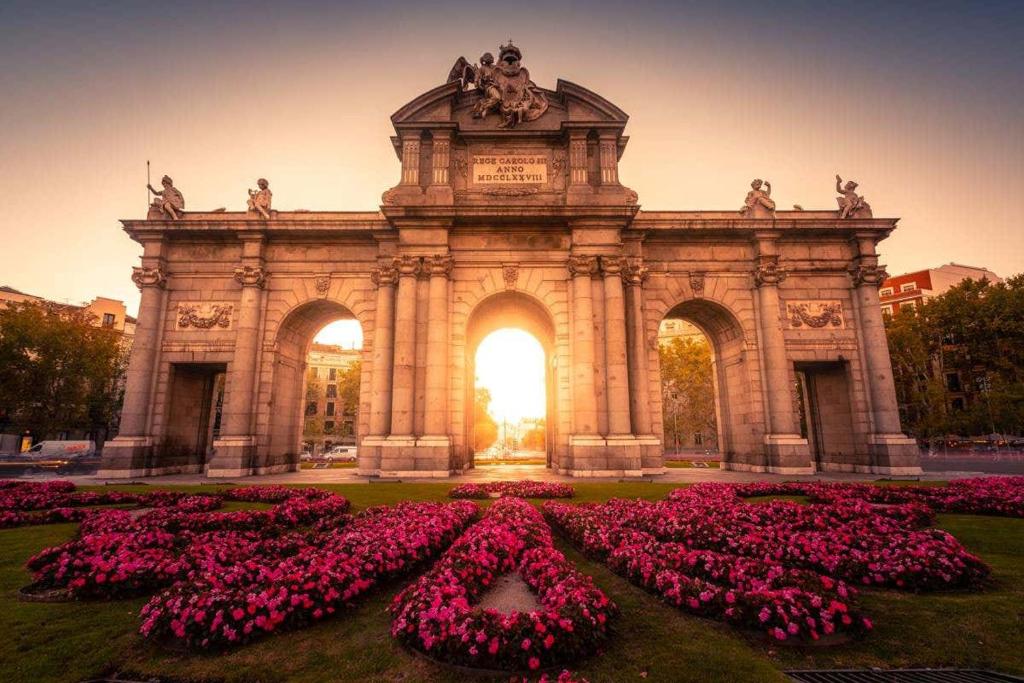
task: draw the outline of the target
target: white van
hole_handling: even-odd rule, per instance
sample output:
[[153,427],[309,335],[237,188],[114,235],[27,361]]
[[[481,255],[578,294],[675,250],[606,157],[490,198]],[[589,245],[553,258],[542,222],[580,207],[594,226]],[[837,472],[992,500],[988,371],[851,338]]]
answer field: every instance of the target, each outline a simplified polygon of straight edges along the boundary
[[20,455],[35,460],[71,460],[90,457],[96,454],[96,448],[94,442],[86,440],[65,440],[61,441],[42,441],[34,445],[28,450]]
[[324,459],[328,462],[357,462],[357,447],[353,445],[349,446],[339,445],[331,448],[328,452],[324,454]]

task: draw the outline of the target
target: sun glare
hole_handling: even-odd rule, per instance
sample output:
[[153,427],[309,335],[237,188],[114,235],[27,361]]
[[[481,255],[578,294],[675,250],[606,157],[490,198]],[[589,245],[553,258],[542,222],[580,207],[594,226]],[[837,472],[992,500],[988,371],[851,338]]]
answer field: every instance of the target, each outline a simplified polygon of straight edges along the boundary
[[488,389],[491,395],[490,414],[498,422],[506,420],[510,423],[517,423],[524,418],[543,418],[545,414],[545,353],[539,341],[531,335],[519,329],[505,328],[491,333],[481,342],[476,354],[476,386]]
[[338,320],[327,325],[315,336],[314,342],[319,344],[334,345],[349,349],[357,349],[362,347],[362,332],[361,327],[357,320],[348,319],[346,320]]

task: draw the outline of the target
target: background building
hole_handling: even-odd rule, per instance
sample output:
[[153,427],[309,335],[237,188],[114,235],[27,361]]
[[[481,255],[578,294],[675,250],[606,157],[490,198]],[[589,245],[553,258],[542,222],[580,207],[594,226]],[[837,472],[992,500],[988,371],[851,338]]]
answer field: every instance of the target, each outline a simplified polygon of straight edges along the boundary
[[337,444],[351,445],[356,443],[359,385],[359,362],[362,350],[314,342],[307,357],[307,386],[303,436],[304,443],[316,454]]
[[986,268],[975,267],[954,263],[950,263],[937,268],[927,269],[890,277],[884,281],[879,293],[883,313],[892,315],[899,311],[901,307],[918,307],[925,299],[945,293],[952,287],[966,279],[980,280],[985,279],[993,283],[1002,282],[1002,278]]

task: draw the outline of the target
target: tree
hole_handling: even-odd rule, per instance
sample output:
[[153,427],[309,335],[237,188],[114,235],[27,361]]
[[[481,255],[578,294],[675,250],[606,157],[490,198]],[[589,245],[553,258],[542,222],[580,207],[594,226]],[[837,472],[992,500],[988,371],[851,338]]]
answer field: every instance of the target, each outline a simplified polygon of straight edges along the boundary
[[713,445],[717,440],[717,435],[711,349],[706,340],[698,340],[688,337],[677,337],[659,346],[662,381],[663,417],[666,445],[676,450],[687,442],[686,435],[700,435],[706,445]]
[[119,380],[123,373],[125,356],[121,333],[96,325],[96,317],[80,308],[48,302],[19,302],[0,309],[0,414],[8,427],[29,431],[35,440],[55,435],[60,431],[78,429],[93,432],[109,428],[120,408],[122,389]]
[[943,294],[926,301],[915,309],[903,310],[885,320],[897,392],[905,428],[919,439],[950,434],[977,435],[996,433],[1021,434],[1024,429],[1024,275],[1018,275],[996,285],[984,280],[964,280]]
[[321,406],[326,402],[326,388],[319,378],[315,376],[309,376],[306,386],[303,431],[303,438],[311,440],[318,440],[324,437],[324,421],[321,411]]
[[474,429],[473,442],[475,451],[481,451],[489,447],[496,441],[498,434],[497,424],[489,412],[491,396],[487,388],[478,386],[475,391],[474,410]]

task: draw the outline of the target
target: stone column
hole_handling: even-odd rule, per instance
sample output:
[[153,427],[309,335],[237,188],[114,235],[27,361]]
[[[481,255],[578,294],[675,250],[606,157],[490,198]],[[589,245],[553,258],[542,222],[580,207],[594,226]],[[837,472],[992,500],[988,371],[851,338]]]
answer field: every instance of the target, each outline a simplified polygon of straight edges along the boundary
[[371,274],[371,279],[377,287],[374,336],[372,354],[373,368],[371,378],[372,386],[369,431],[369,435],[379,439],[387,436],[390,432],[392,378],[392,366],[394,355],[394,328],[395,286],[398,280],[397,270],[391,264],[375,269]]
[[627,325],[629,332],[630,395],[632,400],[633,432],[639,436],[653,436],[653,428],[651,420],[646,331],[643,307],[643,283],[647,276],[647,269],[638,263],[628,263],[624,274],[627,297]]
[[128,366],[118,436],[105,445],[98,475],[103,477],[126,478],[147,474],[148,462],[154,444],[148,430],[148,421],[151,405],[153,383],[158,367],[160,331],[162,327],[165,302],[164,290],[167,278],[162,255],[162,241],[144,241],[143,267],[133,267],[132,280],[142,291],[137,324]]
[[397,296],[395,307],[395,327],[391,418],[391,436],[409,439],[413,438],[413,421],[416,338],[416,288],[417,276],[421,267],[421,261],[419,257],[405,255],[395,260],[399,278]]
[[593,303],[591,288],[591,279],[597,268],[597,259],[592,256],[578,256],[571,256],[568,264],[573,281],[573,421],[575,436],[582,436],[588,438],[597,438],[597,409],[594,386],[594,354]]
[[452,259],[446,255],[438,255],[424,261],[424,266],[429,274],[429,292],[427,345],[425,437],[433,440],[442,439],[447,443],[448,415],[448,323],[448,282],[452,267]]
[[808,442],[800,434],[798,417],[795,411],[781,318],[778,285],[785,277],[785,272],[778,266],[777,235],[760,233],[757,237],[757,253],[754,275],[754,283],[757,289],[759,327],[763,361],[762,376],[768,398],[765,446],[768,457],[767,471],[783,473],[808,473],[812,472]]
[[608,434],[609,438],[628,436],[632,434],[631,427],[629,381],[626,335],[624,295],[622,281],[622,258],[615,256],[602,256],[599,261],[604,281],[605,339],[605,359],[607,378]]
[[915,441],[902,433],[890,357],[878,290],[887,276],[884,266],[879,265],[875,245],[875,233],[856,234],[858,255],[850,269],[859,322],[858,339],[864,352],[868,390],[871,402],[873,433],[869,438],[873,472],[888,474],[920,474],[919,455]]
[[[207,473],[209,477],[251,475],[255,465],[252,461],[255,444],[252,428],[254,385],[261,315],[262,291],[268,276],[263,266],[263,236],[243,237],[242,265],[234,270],[234,278],[242,288],[234,322],[235,332],[235,347],[231,363],[228,369],[220,436],[214,443],[213,455],[208,465]],[[288,463],[266,463],[274,468]]]

